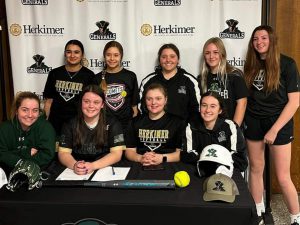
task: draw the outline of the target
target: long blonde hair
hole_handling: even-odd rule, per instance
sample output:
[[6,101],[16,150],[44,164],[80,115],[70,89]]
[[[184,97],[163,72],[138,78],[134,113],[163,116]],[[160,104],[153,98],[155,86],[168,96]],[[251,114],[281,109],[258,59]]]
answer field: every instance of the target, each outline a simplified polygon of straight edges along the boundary
[[220,57],[220,62],[218,68],[217,75],[220,80],[224,85],[224,87],[226,87],[227,75],[227,73],[233,72],[235,70],[239,71],[227,62],[227,55],[225,47],[223,42],[220,38],[216,37],[212,37],[206,41],[203,47],[203,51],[201,56],[201,60],[200,73],[199,78],[201,82],[201,89],[202,93],[208,92],[207,91],[207,78],[209,71],[210,73],[210,68],[205,59],[205,51],[208,45],[211,44],[215,44],[218,49]]
[[[272,27],[266,25],[262,25],[255,28],[253,32],[249,41],[245,64],[244,69],[244,76],[246,84],[249,89],[252,85],[255,78],[261,69],[265,69],[265,75],[264,90],[267,92],[275,91],[279,88],[280,82],[280,54],[278,48],[276,35]],[[253,39],[256,32],[261,30],[265,30],[269,36],[269,48],[265,60],[261,59],[259,54],[254,48],[253,43]]]

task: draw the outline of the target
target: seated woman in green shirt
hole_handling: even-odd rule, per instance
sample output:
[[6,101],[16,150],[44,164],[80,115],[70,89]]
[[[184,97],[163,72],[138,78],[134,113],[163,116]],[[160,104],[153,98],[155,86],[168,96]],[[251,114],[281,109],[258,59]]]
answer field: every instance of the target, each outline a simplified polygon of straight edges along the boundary
[[4,169],[7,174],[12,170],[19,160],[30,160],[37,164],[42,168],[48,165],[55,155],[55,132],[51,124],[42,116],[40,116],[40,100],[38,96],[31,92],[20,92],[15,98],[12,108],[12,112],[11,119],[2,123],[0,126],[0,166]]

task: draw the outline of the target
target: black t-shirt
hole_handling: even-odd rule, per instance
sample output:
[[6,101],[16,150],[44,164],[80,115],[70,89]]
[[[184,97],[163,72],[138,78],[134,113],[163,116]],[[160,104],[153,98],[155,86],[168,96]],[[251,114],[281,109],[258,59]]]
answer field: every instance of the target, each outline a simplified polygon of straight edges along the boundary
[[147,114],[144,114],[139,117],[134,119],[132,123],[128,132],[126,143],[128,148],[137,148],[137,154],[143,154],[146,152],[153,151],[157,153],[169,153],[174,152],[176,148],[182,149],[182,136],[185,128],[183,120],[176,116],[168,113],[165,113],[160,119],[156,120],[151,120]]
[[[124,129],[132,118],[133,114],[132,106],[139,104],[138,86],[136,74],[133,72],[123,68],[122,70],[117,73],[108,73],[106,72],[105,76],[105,80],[107,84],[107,89],[105,102],[106,104],[106,108],[108,115],[114,115],[121,123]],[[96,74],[95,81],[99,85],[102,79],[102,72]]]
[[86,67],[82,67],[78,72],[72,73],[68,72],[65,68],[65,66],[61,66],[50,71],[46,82],[43,94],[44,98],[53,99],[48,120],[52,124],[56,131],[57,135],[60,135],[61,127],[63,123],[67,121],[73,117],[77,114],[78,102],[82,91],[84,87],[92,83],[94,77],[94,73]]
[[218,78],[217,74],[208,73],[207,78],[207,91],[214,91],[218,93],[224,100],[225,105],[228,116],[231,119],[233,119],[237,103],[235,102],[239,99],[244,98],[248,96],[248,90],[245,82],[242,76],[238,72],[235,72],[227,74],[227,79],[224,79],[224,83],[220,78]]
[[76,160],[82,160],[93,161],[100,158],[104,155],[110,152],[110,148],[118,146],[125,146],[124,137],[120,123],[116,119],[112,117],[107,117],[107,133],[108,131],[107,139],[107,143],[103,146],[97,147],[94,138],[96,128],[91,129],[85,124],[82,131],[83,137],[83,142],[82,146],[75,146],[74,142],[76,127],[76,118],[74,118],[67,123],[63,127],[59,145],[60,147],[72,149],[72,154]]
[[288,93],[299,92],[300,88],[299,75],[295,61],[291,58],[281,54],[280,61],[280,82],[279,89],[270,93],[266,93],[263,89],[264,85],[264,70],[261,70],[255,79],[251,87],[250,92],[250,96],[248,97],[247,112],[256,117],[261,118],[266,118],[271,116],[280,115],[280,114],[288,101]]

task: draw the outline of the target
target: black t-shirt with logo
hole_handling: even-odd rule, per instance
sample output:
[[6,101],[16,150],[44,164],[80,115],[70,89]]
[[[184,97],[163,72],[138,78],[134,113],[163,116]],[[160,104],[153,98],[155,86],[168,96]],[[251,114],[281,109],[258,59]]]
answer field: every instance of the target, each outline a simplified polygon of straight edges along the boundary
[[144,114],[139,117],[135,118],[132,123],[128,132],[126,143],[126,147],[131,148],[137,148],[137,154],[143,154],[146,152],[153,151],[157,153],[169,153],[174,152],[176,148],[182,149],[182,136],[185,128],[183,120],[176,116],[168,113],[165,113],[160,119],[156,120],[151,120],[147,114]]
[[218,93],[224,100],[225,105],[228,116],[231,119],[233,119],[237,103],[235,102],[238,100],[242,98],[244,98],[248,96],[248,90],[245,81],[240,73],[236,72],[237,73],[234,72],[232,73],[227,74],[227,79],[224,79],[224,83],[220,78],[218,78],[217,74],[208,73],[207,78],[207,91],[214,91]]
[[112,117],[108,117],[106,124],[108,134],[106,144],[103,146],[96,147],[95,140],[94,141],[95,131],[96,128],[92,129],[84,124],[82,131],[83,138],[83,142],[82,146],[75,146],[74,141],[75,137],[76,125],[76,117],[75,117],[63,126],[59,144],[61,148],[62,147],[72,149],[72,154],[75,159],[80,160],[93,161],[100,158],[111,151],[109,149],[118,146],[125,146],[123,133],[121,125],[116,119]]
[[[111,73],[105,72],[105,80],[107,84],[107,89],[105,103],[106,101],[106,107],[108,115],[114,115],[122,124],[123,128],[127,128],[128,122],[132,119],[133,113],[132,106],[137,105],[139,101],[138,90],[138,86],[136,74],[133,72],[123,68],[122,70],[116,73]],[[96,74],[95,81],[99,85],[102,79],[102,72]]]
[[52,124],[56,131],[56,135],[60,135],[61,128],[63,123],[69,120],[77,114],[78,102],[82,91],[84,87],[92,83],[94,77],[94,73],[86,67],[82,67],[78,72],[72,73],[66,70],[65,66],[61,66],[50,71],[45,85],[43,96],[48,99],[53,99],[48,120]]
[[271,116],[280,115],[280,114],[288,101],[288,93],[296,92],[300,92],[300,84],[299,73],[295,61],[291,58],[281,54],[280,59],[280,82],[279,89],[270,93],[266,93],[266,91],[262,89],[264,88],[265,73],[262,69],[256,77],[250,90],[250,96],[248,97],[247,112],[248,113],[258,118],[266,118]]

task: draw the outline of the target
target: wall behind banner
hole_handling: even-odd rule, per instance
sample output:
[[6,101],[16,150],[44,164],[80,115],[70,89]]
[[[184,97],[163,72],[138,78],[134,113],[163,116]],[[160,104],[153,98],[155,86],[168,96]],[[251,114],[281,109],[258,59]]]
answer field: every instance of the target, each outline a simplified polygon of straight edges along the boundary
[[[124,49],[123,65],[137,74],[139,81],[153,70],[157,62],[157,52],[160,46],[165,43],[173,43],[177,45],[181,53],[180,65],[189,72],[197,76],[199,72],[200,58],[204,42],[209,38],[215,36],[221,37],[226,45],[229,63],[242,69],[244,63],[247,46],[252,30],[261,23],[261,14],[262,0],[203,0],[199,1],[183,0],[71,0],[67,1],[55,0],[6,0],[7,20],[8,24],[14,84],[14,92],[28,90],[33,91],[40,95],[42,95],[48,72],[53,68],[64,64],[63,53],[65,43],[71,39],[78,39],[82,41],[85,47],[86,55],[85,65],[96,73],[102,70],[103,64],[102,51],[105,44],[111,40],[117,40],[123,45]],[[94,33],[103,25],[107,25],[108,33],[98,35]],[[235,21],[234,25],[230,24],[228,20]],[[236,31],[230,31],[231,27]]]

